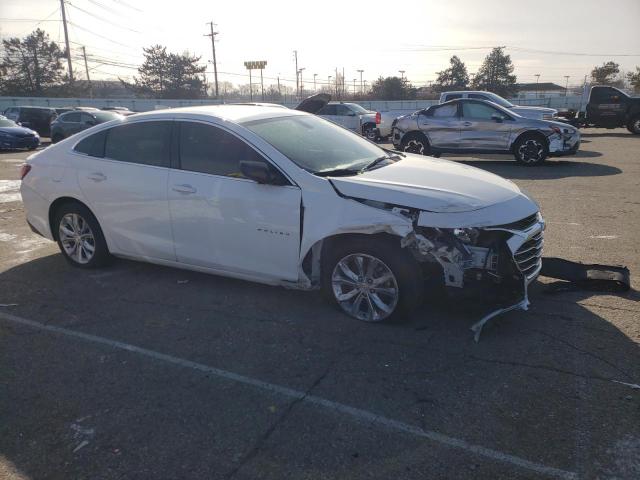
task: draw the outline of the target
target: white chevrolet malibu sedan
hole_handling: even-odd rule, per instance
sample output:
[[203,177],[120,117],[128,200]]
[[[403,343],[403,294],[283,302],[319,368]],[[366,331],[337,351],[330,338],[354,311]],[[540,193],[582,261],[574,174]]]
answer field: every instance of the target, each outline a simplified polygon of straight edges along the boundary
[[29,225],[36,233],[57,242],[64,257],[74,266],[84,268],[102,267],[114,256],[305,290],[319,288],[348,315],[364,321],[377,322],[401,316],[419,304],[427,279],[440,280],[447,290],[494,296],[502,307],[528,308],[527,287],[540,271],[544,224],[536,204],[509,181],[485,171],[447,161],[386,150],[353,133],[319,117],[299,111],[261,105],[226,105],[175,109],[144,113],[102,124],[72,136],[31,156],[22,168],[22,195]]

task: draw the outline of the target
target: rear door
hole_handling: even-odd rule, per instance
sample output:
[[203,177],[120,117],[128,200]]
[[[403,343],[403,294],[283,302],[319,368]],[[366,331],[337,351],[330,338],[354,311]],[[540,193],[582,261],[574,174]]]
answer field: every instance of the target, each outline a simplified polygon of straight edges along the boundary
[[[97,133],[80,142],[75,148],[79,154],[74,158],[79,184],[91,208],[98,218],[104,231],[119,253],[137,257],[175,261],[175,256],[167,195],[168,168],[170,160],[172,121],[143,121],[117,126]],[[94,139],[95,143],[89,145],[89,139]]]
[[418,126],[428,137],[431,146],[438,148],[456,148],[459,146],[460,134],[460,119],[458,115],[458,108],[457,103],[449,103],[433,107],[426,113],[421,113],[418,117]]
[[503,112],[486,103],[478,101],[461,101],[462,113],[462,119],[460,137],[460,148],[479,150],[504,150],[508,148],[510,134],[512,126],[511,118]]
[[169,173],[169,198],[177,258],[182,263],[212,268],[235,273],[294,281],[298,280],[298,270],[300,239],[300,215],[301,193],[299,187],[291,185],[282,175],[282,185],[259,184],[243,176],[240,167],[240,161],[265,162],[275,173],[279,172],[263,155],[232,132],[211,124],[186,120],[178,122],[179,140],[178,164]]
[[81,129],[81,112],[77,111],[73,112],[70,112],[63,115],[58,120],[63,130],[64,136],[67,137],[79,132]]

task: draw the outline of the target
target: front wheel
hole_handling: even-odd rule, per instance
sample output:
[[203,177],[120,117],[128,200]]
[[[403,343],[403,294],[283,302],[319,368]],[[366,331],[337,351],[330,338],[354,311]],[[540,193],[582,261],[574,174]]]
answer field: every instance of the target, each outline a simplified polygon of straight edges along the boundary
[[370,238],[353,238],[336,244],[325,254],[322,269],[322,285],[325,295],[346,314],[361,321],[372,322],[390,321],[403,317],[420,304],[423,293],[423,282],[420,268],[417,261],[397,244],[391,240],[372,237]]
[[524,135],[516,141],[513,148],[514,156],[517,162],[527,166],[534,166],[542,164],[545,161],[549,154],[547,142],[543,138],[538,135]]
[[400,150],[408,153],[412,153],[424,155],[430,155],[431,151],[429,143],[425,136],[421,133],[412,132],[405,135],[401,142],[401,146]]
[[112,259],[98,221],[87,207],[78,203],[69,203],[61,206],[56,212],[54,226],[57,231],[57,243],[65,259],[74,266],[82,268],[97,268],[105,265]]
[[636,116],[630,120],[627,126],[627,128],[631,133],[636,134],[640,134],[640,115],[639,115],[637,116]]

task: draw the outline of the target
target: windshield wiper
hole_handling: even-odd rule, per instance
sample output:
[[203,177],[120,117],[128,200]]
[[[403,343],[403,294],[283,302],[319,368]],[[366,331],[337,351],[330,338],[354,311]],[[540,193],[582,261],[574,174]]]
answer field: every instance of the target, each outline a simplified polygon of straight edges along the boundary
[[372,169],[372,168],[386,160],[392,160],[399,157],[399,155],[396,155],[395,152],[393,154],[385,155],[377,158],[360,170],[363,172]]
[[338,168],[336,169],[332,169],[320,171],[314,173],[315,175],[324,177],[327,176],[348,176],[360,174],[361,170],[359,169]]

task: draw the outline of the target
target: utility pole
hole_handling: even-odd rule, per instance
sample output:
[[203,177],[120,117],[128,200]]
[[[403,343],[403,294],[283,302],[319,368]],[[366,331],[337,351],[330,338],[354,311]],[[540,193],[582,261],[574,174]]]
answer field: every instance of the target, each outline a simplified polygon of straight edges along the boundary
[[277,81],[279,97],[281,97],[281,91],[280,82],[279,73],[277,77]]
[[353,93],[355,98],[357,92],[356,91],[356,80],[358,79],[354,78],[353,81]]
[[85,46],[82,46],[85,67],[86,77],[88,82],[89,88],[90,98],[93,98],[93,93],[92,84],[90,79],[88,66]]
[[215,97],[218,98],[219,94],[218,86],[217,63],[216,59],[215,40],[215,36],[219,32],[214,32],[213,27],[213,21],[209,22],[210,28],[210,34],[205,34],[205,36],[210,36],[211,38],[212,47],[213,61],[214,70],[215,92]]
[[299,91],[299,79],[298,75],[299,75],[298,67],[298,63],[297,50],[294,50],[295,63],[296,73],[296,94],[299,99],[300,94]]
[[331,88],[331,80],[332,76],[330,75],[329,74],[328,79],[327,88],[330,93],[332,89]]
[[70,83],[74,81],[72,66],[71,57],[71,53],[70,49],[66,17],[65,6],[64,0],[60,0],[61,9],[63,24],[65,40],[66,48],[66,53],[68,65]]
[[314,73],[313,76],[314,88],[314,92],[317,91],[316,86],[316,78],[318,74]]
[[566,81],[565,88],[565,97],[567,97],[568,91],[568,81],[570,77],[569,75],[564,76],[564,77]]
[[336,66],[335,71],[335,93],[338,98],[340,98],[339,94],[338,93],[338,71]]
[[405,70],[400,70],[397,72],[401,73],[401,80],[404,85],[404,78]]
[[265,100],[264,93],[263,75],[263,70],[261,67],[260,71],[261,89],[261,98],[263,102]]
[[536,97],[537,99],[539,95],[538,92],[538,85],[539,79],[541,75],[540,74],[536,74],[534,75],[536,78]]
[[303,82],[302,72],[305,70],[305,67],[303,67],[298,70],[299,74],[299,94],[300,96],[304,95]]
[[362,96],[364,92],[363,87],[363,82],[362,75],[364,70],[360,69],[358,70],[357,70],[360,74],[360,92]]

